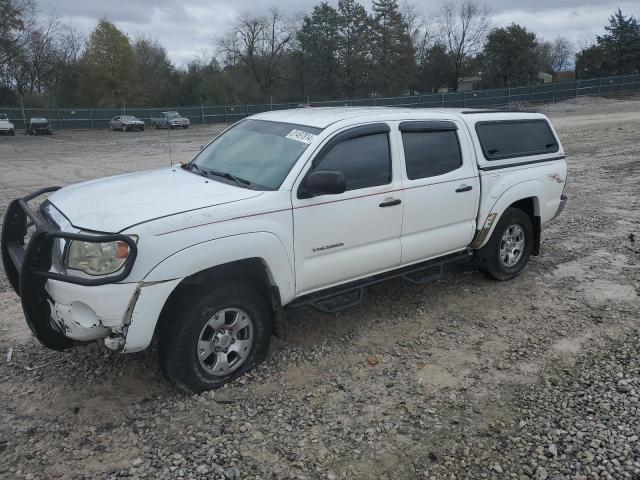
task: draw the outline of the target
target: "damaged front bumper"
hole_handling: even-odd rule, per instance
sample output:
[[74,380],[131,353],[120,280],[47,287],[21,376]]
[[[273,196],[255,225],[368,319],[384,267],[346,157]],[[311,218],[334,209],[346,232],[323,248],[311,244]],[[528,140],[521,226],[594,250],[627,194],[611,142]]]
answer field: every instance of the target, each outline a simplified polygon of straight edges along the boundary
[[45,286],[49,299],[52,320],[67,338],[82,342],[97,340],[103,338],[106,346],[113,350],[123,352],[133,352],[145,349],[149,344],[153,336],[156,323],[166,300],[181,279],[156,282],[146,282],[115,284],[93,287],[87,287],[51,280]]
[[[150,342],[156,322],[164,301],[158,302],[158,297],[166,294],[165,299],[178,281],[120,283],[128,277],[132,269],[137,253],[136,243],[131,237],[120,234],[89,235],[78,233],[60,231],[41,213],[31,209],[28,202],[43,194],[55,191],[60,187],[51,187],[39,191],[10,203],[5,214],[0,242],[0,250],[5,271],[10,284],[20,297],[27,324],[38,340],[47,347],[56,350],[64,350],[78,343],[104,338],[108,347],[123,351],[134,351],[146,348]],[[99,243],[103,242],[124,241],[129,247],[129,256],[119,273],[111,276],[91,278],[79,277],[56,271],[52,266],[52,251],[55,239],[74,240]]]

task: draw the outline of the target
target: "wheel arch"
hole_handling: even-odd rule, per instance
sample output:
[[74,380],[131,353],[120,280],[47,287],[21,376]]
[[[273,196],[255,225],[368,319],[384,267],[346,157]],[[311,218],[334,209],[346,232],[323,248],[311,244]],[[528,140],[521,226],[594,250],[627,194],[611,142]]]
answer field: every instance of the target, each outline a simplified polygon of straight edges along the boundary
[[[288,303],[295,295],[294,278],[290,260],[282,243],[276,235],[266,232],[253,232],[209,241],[189,247],[174,254],[153,268],[145,278],[145,282],[165,281],[171,278],[178,278],[182,279],[171,292],[165,301],[157,322],[156,331],[159,325],[171,317],[173,307],[180,304],[186,296],[196,290],[222,282],[233,280],[249,283],[267,298],[272,310],[274,333],[280,337],[286,336],[285,324],[281,309],[283,303]],[[246,253],[251,251],[252,255],[247,257]]]
[[281,300],[278,286],[274,284],[272,275],[263,259],[255,257],[233,261],[204,269],[186,277],[175,287],[166,300],[159,316],[156,328],[156,333],[174,318],[175,308],[180,305],[195,292],[201,291],[220,282],[239,281],[253,287],[268,300],[274,315],[274,334],[279,337],[285,337],[284,324],[278,321],[281,315]]
[[534,243],[532,251],[532,255],[538,255],[540,250],[541,236],[541,221],[540,210],[541,194],[543,191],[543,186],[539,180],[530,180],[513,186],[502,194],[494,203],[485,217],[482,229],[478,230],[471,245],[472,249],[480,249],[487,243],[493,232],[499,220],[508,208],[517,208],[525,212],[531,219],[534,230]]

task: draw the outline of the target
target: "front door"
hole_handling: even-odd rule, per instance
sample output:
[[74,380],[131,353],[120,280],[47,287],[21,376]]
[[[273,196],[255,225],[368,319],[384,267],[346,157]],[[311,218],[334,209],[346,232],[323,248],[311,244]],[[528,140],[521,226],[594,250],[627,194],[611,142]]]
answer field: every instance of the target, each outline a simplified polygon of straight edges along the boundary
[[[390,145],[389,127],[385,122],[352,128],[337,134],[326,142],[297,186],[293,189],[294,244],[295,254],[296,290],[299,295],[399,266],[401,254],[400,237],[402,220],[403,196],[400,176],[393,166],[394,153]],[[342,171],[346,181],[346,192],[338,194],[321,195],[310,198],[299,198],[306,177],[314,170]]]

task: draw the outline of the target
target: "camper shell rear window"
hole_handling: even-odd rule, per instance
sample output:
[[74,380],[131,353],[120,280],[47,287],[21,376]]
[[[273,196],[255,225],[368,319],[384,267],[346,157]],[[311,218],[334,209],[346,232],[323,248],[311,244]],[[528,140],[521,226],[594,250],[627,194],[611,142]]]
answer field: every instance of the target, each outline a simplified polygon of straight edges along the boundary
[[542,119],[532,119],[530,120],[514,120],[478,122],[475,127],[485,158],[490,161],[558,152],[559,144],[546,120]]

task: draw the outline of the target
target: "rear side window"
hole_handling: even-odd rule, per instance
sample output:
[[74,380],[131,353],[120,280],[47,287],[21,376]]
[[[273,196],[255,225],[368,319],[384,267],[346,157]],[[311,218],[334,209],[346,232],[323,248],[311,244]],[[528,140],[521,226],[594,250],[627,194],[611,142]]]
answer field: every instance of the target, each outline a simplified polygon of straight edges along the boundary
[[547,121],[543,120],[524,120],[522,121],[510,121],[480,122],[476,124],[476,130],[485,158],[490,161],[495,160],[557,152],[560,148]]
[[461,150],[455,129],[446,131],[404,131],[402,135],[407,175],[412,180],[436,176],[444,174],[460,168],[462,164]]
[[388,184],[391,180],[391,163],[388,133],[378,133],[348,139],[340,142],[331,148],[323,157],[315,169],[330,170],[337,170],[343,172],[345,176],[347,191]]

